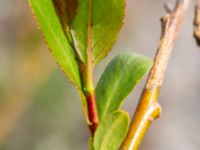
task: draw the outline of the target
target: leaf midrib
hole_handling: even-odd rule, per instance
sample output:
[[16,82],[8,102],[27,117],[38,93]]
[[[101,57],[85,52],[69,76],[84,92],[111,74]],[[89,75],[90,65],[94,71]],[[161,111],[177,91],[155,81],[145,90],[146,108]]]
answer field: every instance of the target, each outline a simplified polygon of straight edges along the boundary
[[87,33],[88,31],[87,38],[87,64],[88,66],[91,62],[92,60],[91,56],[92,58],[92,0],[88,0],[88,24],[87,31],[88,29]]

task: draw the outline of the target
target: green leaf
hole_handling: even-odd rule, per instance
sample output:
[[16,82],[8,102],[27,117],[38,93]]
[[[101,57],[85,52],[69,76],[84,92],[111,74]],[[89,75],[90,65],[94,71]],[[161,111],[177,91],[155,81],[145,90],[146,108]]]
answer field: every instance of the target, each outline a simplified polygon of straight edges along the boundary
[[92,17],[93,27],[93,50],[94,62],[97,63],[106,56],[109,51],[110,51],[118,36],[119,31],[122,27],[125,13],[125,0],[95,0],[95,2],[93,6],[92,12],[94,12]]
[[[88,37],[88,28],[91,28],[92,31],[91,36],[91,45],[93,52],[93,59],[94,63],[96,63],[103,59],[111,49],[117,38],[118,33],[123,23],[124,15],[125,4],[125,0],[78,0],[78,4],[77,13],[71,25],[71,31],[74,42],[75,48],[80,57],[83,62],[86,62],[87,57]],[[92,25],[88,27],[88,22],[90,19]],[[88,14],[90,13],[90,10],[92,14]]]
[[65,73],[69,80],[70,80],[79,88],[81,88],[81,84],[79,70],[73,52],[69,43],[62,29],[62,25],[60,24],[59,19],[56,14],[56,11],[53,4],[52,0],[29,0],[29,2],[32,8],[32,10],[39,24],[44,36],[45,40],[47,43],[50,49],[52,54],[61,68]]
[[129,114],[123,111],[116,111],[106,116],[105,118],[100,124],[97,129],[95,133],[94,140],[94,149],[97,150],[118,150],[124,139],[127,133],[129,124]]
[[133,89],[139,81],[151,67],[152,62],[149,58],[136,54],[130,54],[126,53],[118,56],[113,59],[106,68],[99,81],[96,88],[97,106],[100,120],[101,120],[108,114],[119,109],[123,101]]

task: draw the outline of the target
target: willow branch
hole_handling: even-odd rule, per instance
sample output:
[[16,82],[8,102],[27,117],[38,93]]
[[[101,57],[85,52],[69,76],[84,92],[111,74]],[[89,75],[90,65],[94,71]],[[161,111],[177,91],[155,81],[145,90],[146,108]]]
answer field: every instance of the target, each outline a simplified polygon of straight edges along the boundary
[[157,101],[158,101],[158,97],[161,85],[162,85],[169,58],[170,58],[174,45],[185,15],[185,12],[189,4],[189,0],[177,0],[174,10],[169,11],[168,9],[167,13],[167,15],[161,18],[162,28],[162,32],[159,45],[157,51],[156,55],[154,59],[154,64],[150,72],[149,76],[147,80],[142,94],[134,116],[128,133],[121,147],[122,150],[137,150],[140,145],[143,138],[153,120],[154,120],[159,117],[161,110],[161,108]]
[[198,45],[200,46],[200,0],[196,0],[195,8],[194,23],[194,34],[193,32],[194,38],[195,38]]

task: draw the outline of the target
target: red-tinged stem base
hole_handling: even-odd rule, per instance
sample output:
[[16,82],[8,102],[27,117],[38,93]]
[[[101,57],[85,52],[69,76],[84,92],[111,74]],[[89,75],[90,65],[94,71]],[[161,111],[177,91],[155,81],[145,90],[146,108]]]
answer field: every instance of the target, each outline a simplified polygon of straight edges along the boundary
[[87,105],[88,111],[88,115],[90,123],[89,126],[89,127],[93,138],[96,129],[98,125],[99,122],[98,117],[98,113],[96,107],[96,98],[94,94],[86,94]]

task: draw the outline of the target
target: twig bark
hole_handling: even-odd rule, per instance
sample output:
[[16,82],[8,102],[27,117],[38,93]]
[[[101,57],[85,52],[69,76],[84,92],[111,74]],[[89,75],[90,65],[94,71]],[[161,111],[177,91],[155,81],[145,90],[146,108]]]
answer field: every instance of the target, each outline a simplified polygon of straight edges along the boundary
[[199,47],[200,45],[200,0],[196,0],[195,8],[194,23],[194,34],[193,32],[194,38],[195,38],[198,45]]
[[158,101],[158,97],[161,85],[162,85],[169,58],[170,58],[175,42],[181,26],[184,18],[185,12],[189,4],[189,0],[177,0],[174,10],[168,11],[168,14],[161,19],[162,27],[162,32],[160,41],[155,58],[154,59],[154,64],[147,80],[137,108],[131,124],[130,127],[129,131],[121,147],[122,150],[137,150],[140,145],[143,138],[152,121],[159,117],[161,110],[161,108],[157,101]]

